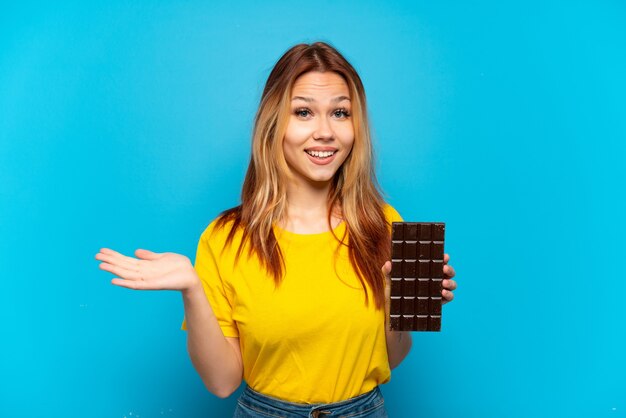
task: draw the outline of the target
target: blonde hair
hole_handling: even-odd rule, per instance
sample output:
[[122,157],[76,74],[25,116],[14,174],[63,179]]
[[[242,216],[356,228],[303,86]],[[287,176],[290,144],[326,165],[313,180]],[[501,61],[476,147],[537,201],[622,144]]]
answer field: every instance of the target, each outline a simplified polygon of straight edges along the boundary
[[279,286],[284,272],[284,260],[273,230],[273,225],[282,220],[287,210],[286,186],[290,173],[284,156],[282,143],[289,120],[292,87],[299,76],[311,71],[334,72],[341,76],[347,83],[352,103],[351,112],[355,138],[352,150],[334,177],[329,195],[328,224],[334,210],[339,210],[346,225],[346,236],[336,239],[347,247],[351,263],[365,291],[365,302],[369,303],[366,282],[371,288],[377,309],[384,306],[384,278],[381,268],[390,255],[388,226],[383,209],[384,202],[381,196],[374,172],[373,151],[367,114],[365,93],[360,77],[347,60],[334,47],[322,42],[310,44],[299,44],[289,49],[278,61],[271,72],[266,83],[255,119],[252,141],[252,152],[241,195],[241,204],[222,213],[217,221],[217,228],[224,227],[227,223],[232,222],[226,245],[231,243],[237,230],[241,229],[243,234],[237,253],[238,258],[247,244],[249,256],[255,254]]

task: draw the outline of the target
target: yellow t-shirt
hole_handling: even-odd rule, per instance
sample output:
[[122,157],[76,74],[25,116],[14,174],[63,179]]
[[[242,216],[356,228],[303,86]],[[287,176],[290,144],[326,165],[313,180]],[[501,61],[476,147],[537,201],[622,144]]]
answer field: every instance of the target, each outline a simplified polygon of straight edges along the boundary
[[[306,403],[329,403],[348,399],[367,392],[390,379],[384,327],[384,310],[376,310],[369,287],[369,304],[365,307],[363,289],[349,261],[347,249],[343,244],[336,254],[338,243],[331,232],[305,235],[292,233],[275,227],[274,231],[284,257],[286,269],[281,285],[276,288],[272,277],[267,274],[255,256],[248,258],[245,249],[236,265],[234,261],[241,237],[241,231],[237,233],[231,245],[222,252],[230,226],[215,231],[215,220],[202,234],[197,251],[195,268],[202,281],[205,291],[225,337],[239,337],[244,369],[244,379],[253,390],[264,394],[291,402]],[[393,207],[385,205],[385,214],[389,223],[402,220]],[[342,222],[333,232],[341,239],[346,229]]]

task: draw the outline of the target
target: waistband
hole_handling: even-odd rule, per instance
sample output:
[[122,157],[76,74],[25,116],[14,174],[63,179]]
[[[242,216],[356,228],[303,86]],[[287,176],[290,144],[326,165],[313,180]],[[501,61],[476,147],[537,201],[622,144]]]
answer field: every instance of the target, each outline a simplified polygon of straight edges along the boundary
[[290,402],[268,396],[255,391],[247,385],[238,402],[243,406],[265,414],[284,416],[285,413],[290,417],[310,417],[312,418],[334,416],[349,414],[362,414],[383,407],[384,401],[381,390],[378,386],[369,392],[360,395],[346,400],[332,403],[303,404]]

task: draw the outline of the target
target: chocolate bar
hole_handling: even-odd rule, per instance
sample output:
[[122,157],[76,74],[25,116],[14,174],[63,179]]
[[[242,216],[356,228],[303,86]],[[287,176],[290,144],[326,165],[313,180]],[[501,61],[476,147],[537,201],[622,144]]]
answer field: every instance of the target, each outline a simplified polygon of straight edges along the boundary
[[392,222],[392,256],[390,312],[389,321],[391,330],[400,331],[440,331],[441,326],[443,268],[445,223],[436,223]]

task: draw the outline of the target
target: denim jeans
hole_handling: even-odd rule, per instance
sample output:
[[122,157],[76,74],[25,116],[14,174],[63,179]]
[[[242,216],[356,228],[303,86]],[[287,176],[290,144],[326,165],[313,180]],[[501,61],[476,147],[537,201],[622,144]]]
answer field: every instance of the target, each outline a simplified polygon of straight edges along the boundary
[[239,399],[233,418],[256,418],[260,417],[287,418],[321,418],[325,417],[342,418],[388,418],[384,405],[382,394],[378,387],[371,391],[350,399],[334,403],[304,404],[288,402],[264,395],[246,387]]

